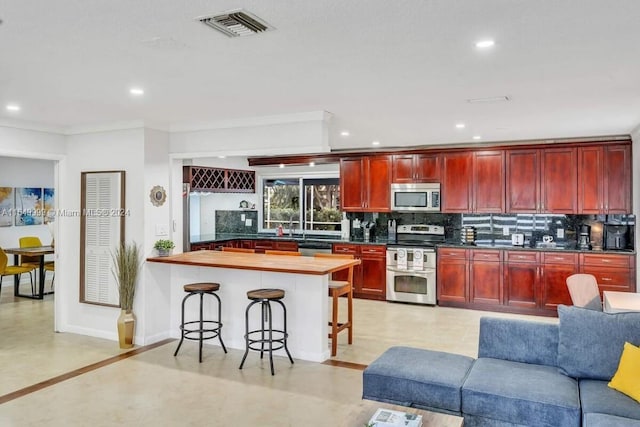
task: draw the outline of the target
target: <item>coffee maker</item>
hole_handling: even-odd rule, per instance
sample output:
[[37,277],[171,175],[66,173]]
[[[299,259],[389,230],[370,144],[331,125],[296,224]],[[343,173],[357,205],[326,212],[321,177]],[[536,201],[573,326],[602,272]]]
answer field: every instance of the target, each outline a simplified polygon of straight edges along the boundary
[[627,248],[627,243],[629,240],[629,226],[623,225],[605,224],[604,228],[605,234],[605,249],[610,250],[623,250]]
[[591,226],[584,224],[579,227],[578,237],[577,248],[583,250],[592,250],[591,239]]

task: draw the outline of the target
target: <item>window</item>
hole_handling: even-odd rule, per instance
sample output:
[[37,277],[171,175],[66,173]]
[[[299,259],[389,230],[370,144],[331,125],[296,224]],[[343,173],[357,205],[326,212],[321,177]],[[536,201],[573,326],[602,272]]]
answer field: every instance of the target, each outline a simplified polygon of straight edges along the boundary
[[319,178],[287,177],[285,178],[271,178],[262,180],[262,189],[263,203],[261,228],[265,231],[275,230],[280,225],[288,232],[299,233],[310,232],[324,234],[339,233],[340,228],[339,191],[339,178]]

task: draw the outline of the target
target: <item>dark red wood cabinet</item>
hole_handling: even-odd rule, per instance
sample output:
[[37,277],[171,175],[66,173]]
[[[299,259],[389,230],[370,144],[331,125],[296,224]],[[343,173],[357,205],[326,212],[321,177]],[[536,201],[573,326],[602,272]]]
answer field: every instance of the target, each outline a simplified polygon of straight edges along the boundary
[[631,150],[629,144],[615,144],[611,145],[578,147],[578,213],[585,214],[622,214],[631,212],[631,193],[630,189],[631,175]]
[[440,156],[435,153],[433,154],[409,154],[393,155],[392,174],[392,183],[409,183],[432,182],[438,182],[440,179]]
[[529,149],[515,150],[506,150],[506,211],[513,213],[533,213],[538,212],[539,208],[540,194],[540,152],[536,149]]
[[495,150],[493,151],[481,151],[475,152],[473,157],[472,190],[471,194],[472,204],[472,212],[481,213],[501,213],[505,212],[505,174],[504,172],[505,160],[504,150]]
[[501,305],[503,301],[503,276],[502,251],[496,250],[475,250],[469,250],[470,265],[469,276],[470,302],[474,304],[478,304]]
[[473,157],[471,152],[457,152],[455,153],[444,153],[442,161],[443,166],[441,186],[442,212],[458,213],[463,212],[471,212],[472,208],[471,201],[471,189],[472,163]]
[[[345,243],[334,243],[332,249],[332,253],[347,254],[353,255],[356,258],[361,260],[361,264],[354,268],[353,287],[354,285],[354,297],[359,298],[382,300],[386,300],[386,246],[382,245],[364,245]],[[345,272],[339,272],[333,275],[334,280],[346,280]]]
[[513,251],[505,251],[504,280],[505,306],[530,309],[534,309],[538,307],[540,282],[539,265],[539,252]]
[[436,283],[437,281],[437,296],[438,304],[445,303],[467,303],[469,299],[468,280],[467,250],[463,249],[447,248],[438,249]]
[[540,212],[572,214],[577,212],[577,149],[574,147],[564,147],[562,148],[547,148],[542,151],[541,188],[543,197],[540,208]]
[[341,207],[342,211],[363,212],[390,212],[390,190],[392,163],[390,156],[370,156],[354,158],[343,158],[340,162],[340,177]]
[[547,252],[542,254],[541,300],[540,305],[541,309],[553,310],[557,310],[558,304],[571,305],[572,301],[566,285],[566,278],[571,275],[579,272],[578,253],[569,253]]

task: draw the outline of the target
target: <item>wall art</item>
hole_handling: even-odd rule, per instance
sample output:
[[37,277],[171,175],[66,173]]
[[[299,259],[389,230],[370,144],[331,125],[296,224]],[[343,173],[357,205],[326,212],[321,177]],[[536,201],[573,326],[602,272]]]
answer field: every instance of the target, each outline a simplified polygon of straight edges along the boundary
[[42,210],[42,188],[20,187],[15,188],[15,226],[39,225],[43,223]]
[[13,188],[11,187],[0,187],[0,227],[5,227],[13,225],[13,209],[14,205]]

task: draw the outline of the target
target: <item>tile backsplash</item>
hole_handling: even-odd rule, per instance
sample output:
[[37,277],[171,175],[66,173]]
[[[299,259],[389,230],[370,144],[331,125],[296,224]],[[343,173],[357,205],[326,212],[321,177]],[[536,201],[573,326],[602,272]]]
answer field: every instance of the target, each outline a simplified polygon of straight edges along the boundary
[[254,234],[258,232],[258,214],[256,210],[216,210],[215,215],[216,233],[227,233],[250,234]]

